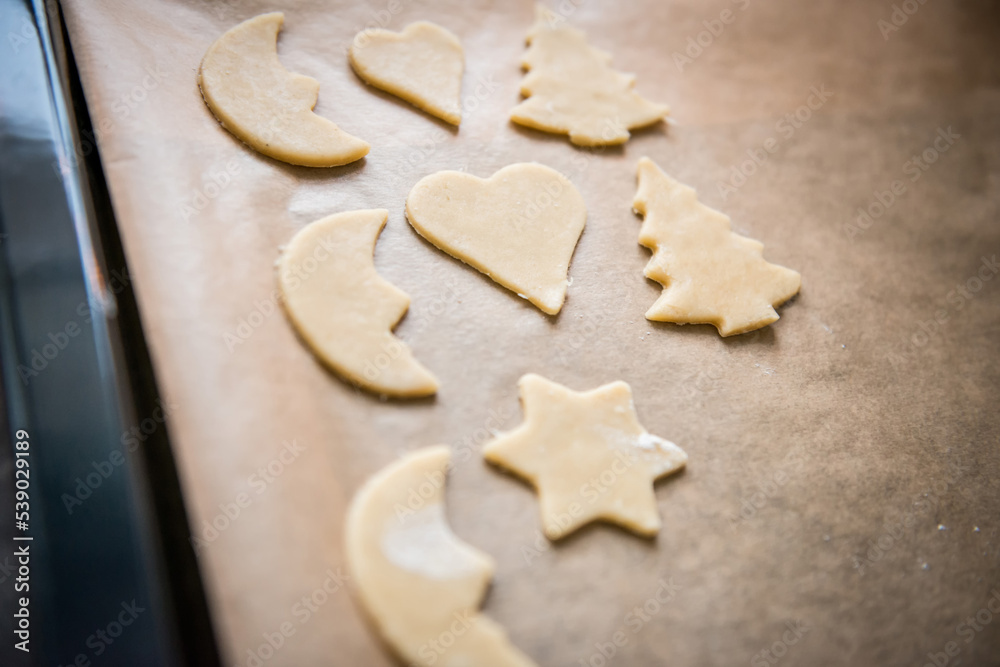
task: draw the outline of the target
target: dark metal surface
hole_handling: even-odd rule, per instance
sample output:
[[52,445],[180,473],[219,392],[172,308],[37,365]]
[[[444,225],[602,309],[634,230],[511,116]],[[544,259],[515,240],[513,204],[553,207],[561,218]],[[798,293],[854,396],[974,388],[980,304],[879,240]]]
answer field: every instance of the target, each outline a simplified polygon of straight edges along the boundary
[[[0,0],[0,171],[0,360],[3,405],[0,457],[0,637],[0,665],[209,665],[219,663],[195,560],[187,540],[187,524],[164,422],[170,407],[159,402],[100,166],[97,147],[84,139],[89,125],[56,7],[13,0]],[[22,429],[30,443],[30,517],[26,531],[14,525],[13,445]],[[29,596],[30,653],[15,649],[14,614],[20,597]],[[30,551],[28,590],[15,591],[17,559],[13,551],[26,545]]]

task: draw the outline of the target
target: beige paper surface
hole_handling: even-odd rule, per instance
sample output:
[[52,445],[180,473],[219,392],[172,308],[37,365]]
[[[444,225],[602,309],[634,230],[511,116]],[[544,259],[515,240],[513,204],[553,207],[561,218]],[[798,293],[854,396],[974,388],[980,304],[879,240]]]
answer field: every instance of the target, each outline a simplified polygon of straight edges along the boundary
[[[245,665],[254,651],[270,666],[392,665],[347,589],[321,594],[328,572],[342,568],[345,506],[362,481],[403,452],[440,442],[453,445],[457,464],[448,483],[448,516],[457,535],[498,560],[498,574],[484,608],[539,665],[618,665],[923,664],[930,654],[956,649],[963,665],[999,664],[1000,617],[987,610],[992,589],[1000,589],[1000,349],[1000,277],[980,258],[1000,255],[1000,71],[996,54],[1000,13],[991,3],[901,3],[916,13],[895,15],[891,2],[687,1],[627,3],[563,2],[569,21],[614,55],[617,69],[636,73],[640,94],[671,106],[676,125],[636,132],[625,147],[594,154],[507,122],[518,95],[524,36],[534,17],[530,2],[220,2],[64,0],[64,12],[94,123],[160,389],[176,405],[169,424],[195,531],[240,497],[247,506],[199,554],[227,665]],[[632,384],[641,423],[689,452],[688,470],[656,486],[664,530],[648,542],[611,527],[590,528],[552,548],[540,537],[536,497],[526,486],[485,466],[478,451],[488,432],[520,423],[516,379],[532,371],[582,391],[619,378]],[[277,251],[301,226],[333,212],[385,207],[391,214],[374,256],[379,273],[412,296],[412,309],[396,331],[443,383],[435,400],[389,403],[356,391],[326,372],[302,346],[273,300]],[[588,205],[588,222],[574,257],[567,303],[554,319],[424,242],[404,221],[404,197],[421,176],[455,168],[485,177],[507,164],[530,159],[551,166],[571,178]],[[765,331],[722,340],[711,326],[676,327],[643,320],[660,289],[641,275],[650,253],[636,244],[640,221],[631,211],[637,160],[645,154],[733,219],[733,230],[765,242],[764,258],[802,272],[802,292]],[[287,14],[278,53],[286,68],[321,81],[317,112],[373,145],[366,160],[338,169],[295,168],[255,154],[220,127],[200,98],[195,79],[201,56],[219,34],[246,18],[279,8]],[[464,121],[458,132],[360,81],[347,65],[346,46],[364,25],[396,29],[421,18],[439,23],[461,37],[467,56]],[[273,655],[258,648],[283,627],[294,632]],[[877,215],[852,228],[860,206]]]

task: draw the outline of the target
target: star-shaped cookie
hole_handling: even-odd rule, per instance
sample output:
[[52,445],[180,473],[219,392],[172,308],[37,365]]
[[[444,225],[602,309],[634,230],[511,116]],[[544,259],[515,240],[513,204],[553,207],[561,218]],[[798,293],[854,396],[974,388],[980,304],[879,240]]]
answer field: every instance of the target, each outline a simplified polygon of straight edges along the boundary
[[526,420],[517,428],[485,445],[484,454],[487,461],[510,471],[532,483],[538,491],[544,532],[549,539],[556,540],[593,521],[601,520],[616,523],[643,536],[654,536],[661,527],[652,482],[684,467],[688,457],[677,445],[648,433],[639,422],[633,405],[631,388],[625,382],[617,381],[586,392],[576,392],[535,374],[526,374],[518,384]]

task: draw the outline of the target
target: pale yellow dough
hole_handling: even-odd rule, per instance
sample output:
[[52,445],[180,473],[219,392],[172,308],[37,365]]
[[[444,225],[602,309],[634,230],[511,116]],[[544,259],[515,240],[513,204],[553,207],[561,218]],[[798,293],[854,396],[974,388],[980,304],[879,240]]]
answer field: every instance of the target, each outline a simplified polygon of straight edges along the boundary
[[312,223],[297,233],[284,250],[278,264],[278,280],[285,311],[302,338],[322,362],[351,382],[380,394],[403,397],[434,395],[438,386],[436,379],[413,356],[409,348],[390,332],[409,307],[409,296],[376,274],[373,261],[374,245],[389,215],[385,209],[353,211],[329,216]]
[[644,217],[638,242],[654,252],[645,270],[645,275],[665,286],[662,294],[645,315],[648,320],[680,323],[707,323],[715,325],[722,336],[745,333],[765,326],[780,318],[774,308],[793,296],[800,290],[801,276],[793,270],[769,263],[762,258],[763,244],[731,232],[729,217],[698,202],[695,190],[672,179],[648,158],[642,158],[638,165],[638,189],[633,205],[636,212]]
[[276,12],[254,17],[227,31],[206,52],[199,71],[198,81],[206,104],[226,129],[260,153],[291,164],[315,167],[343,166],[368,154],[369,144],[345,132],[332,122],[312,112],[318,97],[319,83],[313,78],[288,72],[278,60],[276,47],[277,35],[283,23],[283,14]]
[[586,219],[586,207],[580,194],[569,180],[553,169],[536,163],[508,165],[486,180],[458,171],[443,171],[425,177],[412,188],[406,203],[407,218],[416,231],[440,249],[484,273],[498,283],[523,297],[548,314],[558,314],[565,299],[569,264]]
[[626,142],[630,136],[629,130],[650,125],[665,118],[669,112],[669,106],[649,102],[634,91],[635,79],[633,75],[620,73],[610,67],[611,55],[588,45],[584,32],[562,25],[565,19],[537,5],[535,23],[528,33],[529,48],[522,60],[523,69],[530,70],[522,81],[521,94],[528,98],[511,111],[511,121],[528,127],[558,134],[568,134],[572,143],[583,146],[615,145]]
[[421,21],[409,25],[400,33],[380,29],[364,31],[356,36],[349,50],[350,63],[359,76],[369,84],[404,99],[419,108],[456,126],[461,122],[460,94],[464,63],[464,53],[458,38],[445,28],[427,21]]
[[352,582],[371,620],[390,647],[406,664],[442,667],[529,667],[535,664],[510,643],[503,628],[477,611],[495,570],[492,559],[460,540],[451,530],[444,516],[444,487],[450,452],[446,445],[417,450],[379,472],[357,492],[348,511],[345,540],[348,566]]
[[515,473],[533,484],[538,491],[544,532],[549,539],[556,540],[593,521],[602,520],[616,523],[643,536],[654,536],[661,527],[653,487],[654,480],[680,470],[687,462],[687,454],[675,444],[648,433],[638,421],[628,383],[617,381],[587,392],[576,392],[535,374],[521,377],[519,385],[525,420],[517,429],[499,436],[484,447],[484,455],[487,461]]

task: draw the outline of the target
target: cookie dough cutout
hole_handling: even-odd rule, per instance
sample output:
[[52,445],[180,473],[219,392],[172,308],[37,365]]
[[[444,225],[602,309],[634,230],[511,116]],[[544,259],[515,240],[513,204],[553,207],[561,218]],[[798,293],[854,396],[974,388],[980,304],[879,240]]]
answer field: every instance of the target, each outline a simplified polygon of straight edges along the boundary
[[510,643],[503,628],[477,611],[496,569],[491,558],[458,539],[448,526],[444,512],[444,487],[450,452],[445,445],[418,450],[379,472],[357,492],[348,511],[345,542],[348,568],[359,598],[380,635],[406,664],[445,667],[532,667],[534,663]]
[[426,112],[456,126],[461,123],[461,105],[460,100],[462,76],[464,71],[464,53],[459,39],[447,29],[426,20],[408,25],[401,33],[380,29],[364,31],[356,36],[349,50],[349,60],[356,73],[368,84],[397,96]]
[[795,295],[800,289],[801,277],[796,271],[769,263],[762,258],[762,243],[731,232],[729,217],[698,202],[695,190],[672,179],[648,158],[642,158],[638,165],[638,190],[633,203],[634,210],[644,217],[638,242],[654,252],[645,269],[645,276],[662,284],[663,292],[646,314],[648,320],[678,323],[706,323],[714,325],[723,337],[756,330],[780,319],[774,308]]
[[566,20],[539,5],[536,9],[536,21],[527,36],[529,48],[522,60],[522,67],[528,71],[521,84],[521,93],[526,99],[511,111],[511,121],[527,127],[557,134],[568,134],[571,143],[582,146],[621,145],[630,138],[629,130],[644,127],[662,120],[669,114],[669,106],[649,102],[634,91],[635,79],[633,75],[620,73],[610,67],[611,55],[590,46],[583,32],[561,24]]
[[655,480],[678,471],[686,465],[688,455],[673,443],[648,433],[638,421],[629,385],[619,380],[587,392],[576,392],[535,374],[527,374],[520,379],[519,386],[525,419],[522,425],[510,432],[499,436],[484,447],[484,455],[487,461],[514,473],[531,483],[538,491],[544,533],[550,540],[557,540],[592,522],[600,520],[615,523],[642,536],[651,537],[661,528],[653,487]]
[[278,281],[285,311],[300,336],[323,363],[350,382],[377,393],[397,397],[418,397],[434,394],[439,386],[433,375],[414,358],[409,348],[390,332],[408,309],[409,296],[376,274],[373,259],[374,245],[387,219],[388,211],[379,209],[347,212],[329,216],[312,223],[297,233],[284,250],[278,264]]
[[343,165],[357,160],[369,153],[369,144],[345,132],[332,122],[312,112],[318,98],[319,84],[314,78],[288,72],[279,61],[276,48],[277,36],[283,22],[283,13],[276,12],[261,15],[243,22],[222,35],[206,52],[199,71],[198,81],[205,103],[223,126],[242,141],[260,153],[291,164],[314,167],[329,167]]
[[569,264],[586,219],[586,207],[580,194],[569,180],[553,169],[536,163],[520,163],[505,167],[486,180],[458,171],[443,171],[425,177],[413,187],[406,201],[407,219],[417,232],[441,250],[475,268],[552,316],[560,311],[566,296]]

